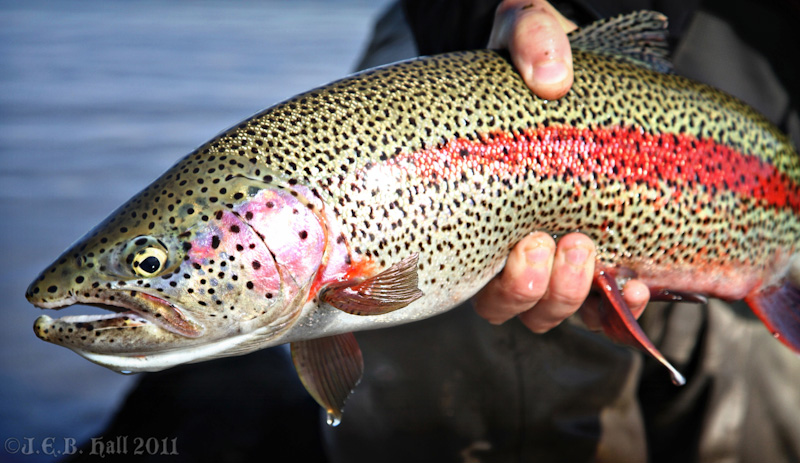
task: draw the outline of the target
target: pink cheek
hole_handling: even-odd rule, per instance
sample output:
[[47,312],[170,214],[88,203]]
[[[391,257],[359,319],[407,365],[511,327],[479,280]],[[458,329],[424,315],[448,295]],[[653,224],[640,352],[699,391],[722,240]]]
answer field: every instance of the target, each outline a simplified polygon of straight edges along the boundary
[[272,190],[261,190],[254,198],[237,206],[235,210],[252,228],[262,235],[280,267],[290,272],[293,278],[299,282],[304,282],[315,275],[320,265],[326,244],[324,232],[319,220],[311,209],[287,192]]
[[[233,282],[238,286],[262,296],[277,294],[281,288],[281,280],[272,256],[261,238],[234,214],[226,211],[218,215],[219,218],[209,222],[206,230],[196,235],[188,254],[194,272],[202,271],[212,278],[222,272],[226,280]],[[236,275],[236,280],[231,279]]]
[[218,231],[215,226],[214,229],[198,235],[195,240],[191,242],[191,248],[188,254],[192,264],[198,264],[202,265],[218,256],[217,250],[212,245],[212,236],[220,236]]

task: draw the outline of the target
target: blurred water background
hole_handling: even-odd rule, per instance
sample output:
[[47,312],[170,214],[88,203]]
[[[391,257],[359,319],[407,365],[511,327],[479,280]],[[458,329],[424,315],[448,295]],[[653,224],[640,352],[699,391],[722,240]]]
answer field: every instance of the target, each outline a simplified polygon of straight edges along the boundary
[[[102,430],[135,380],[87,362],[70,351],[38,340],[30,328],[39,311],[24,301],[25,286],[66,247],[184,155],[225,128],[278,101],[349,73],[362,51],[371,23],[388,1],[364,0],[160,1],[104,0],[82,1],[32,0],[20,1],[0,0],[0,279],[0,426],[0,461],[38,462],[58,459],[40,452],[43,439],[53,438],[57,452],[66,438],[80,442]],[[30,438],[39,454],[25,455],[13,446]],[[98,312],[84,307],[65,310],[70,314]]]

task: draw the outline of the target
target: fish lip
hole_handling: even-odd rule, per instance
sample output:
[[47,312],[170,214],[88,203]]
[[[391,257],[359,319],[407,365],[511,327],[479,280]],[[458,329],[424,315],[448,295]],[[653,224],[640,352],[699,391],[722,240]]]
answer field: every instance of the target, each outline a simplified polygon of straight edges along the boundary
[[58,300],[48,301],[32,301],[34,306],[44,309],[58,310],[75,305],[83,305],[96,307],[113,312],[112,317],[108,314],[96,315],[70,315],[58,318],[62,323],[85,323],[94,319],[105,319],[121,317],[132,314],[143,322],[149,323],[161,329],[189,338],[195,338],[201,336],[204,331],[203,327],[187,316],[179,306],[160,297],[147,292],[125,288],[112,290],[109,296],[101,298],[95,297],[86,297],[74,294]]

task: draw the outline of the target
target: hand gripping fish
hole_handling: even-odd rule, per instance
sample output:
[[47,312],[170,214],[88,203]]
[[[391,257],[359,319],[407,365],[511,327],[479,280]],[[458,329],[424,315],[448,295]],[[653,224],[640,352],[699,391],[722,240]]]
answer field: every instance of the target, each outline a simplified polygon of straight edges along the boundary
[[56,309],[75,304],[97,305],[112,312],[99,316],[38,317],[33,328],[38,338],[70,348],[91,361],[118,371],[150,371],[290,343],[294,363],[305,386],[336,424],[346,399],[361,377],[363,361],[353,332],[411,322],[442,313],[464,302],[501,270],[512,246],[530,232],[543,229],[557,236],[579,230],[592,238],[598,246],[594,286],[603,298],[602,321],[611,338],[641,348],[668,366],[676,383],[684,381],[641,330],[619,292],[626,279],[637,278],[649,286],[652,299],[703,301],[705,296],[745,300],[777,338],[800,352],[800,158],[788,138],[746,104],[709,87],[669,73],[664,48],[666,18],[655,12],[640,12],[596,23],[572,34],[575,82],[567,96],[553,102],[536,98],[501,51],[480,50],[425,57],[369,70],[300,95],[249,118],[190,153],[66,251],[28,287],[26,298],[40,308]]

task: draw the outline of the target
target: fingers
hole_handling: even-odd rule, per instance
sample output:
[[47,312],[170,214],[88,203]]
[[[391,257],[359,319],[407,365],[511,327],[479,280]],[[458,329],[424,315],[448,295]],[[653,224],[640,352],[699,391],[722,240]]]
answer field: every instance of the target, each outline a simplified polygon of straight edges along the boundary
[[476,295],[475,304],[478,314],[493,324],[500,324],[529,309],[544,296],[547,290],[556,247],[555,242],[552,237],[545,233],[537,232],[529,235],[519,242],[512,250],[506,263],[504,270]]
[[593,243],[587,236],[577,233],[573,233],[564,236],[559,241],[554,260],[547,294],[531,309],[518,315],[520,319],[532,332],[543,333],[556,326],[579,309],[587,297],[591,288],[594,273],[595,247]]
[[[602,326],[598,311],[599,296],[588,297],[593,280],[596,251],[593,242],[584,234],[574,233],[563,236],[556,245],[552,237],[541,231],[527,236],[514,247],[503,271],[475,296],[475,312],[492,323],[500,324],[516,316],[533,332],[542,333],[551,329],[580,309],[582,318],[589,329],[600,330]],[[643,282],[634,279],[628,281],[622,289],[623,297],[635,318],[640,317],[649,301],[649,290]]]
[[543,0],[506,0],[498,7],[489,44],[489,48],[508,48],[511,54],[512,60],[526,83],[536,95],[546,99],[556,99],[566,94],[573,82],[572,53],[566,33],[577,28],[574,24],[565,18],[547,2]]
[[595,253],[595,248],[591,240],[584,235],[576,233],[563,236],[557,246],[551,237],[545,233],[534,233],[523,239],[512,251],[503,272],[486,286],[475,298],[477,313],[492,323],[501,323],[515,316],[519,316],[522,322],[535,332],[544,332],[558,324],[577,310],[586,298],[592,283]]
[[629,280],[622,289],[623,297],[635,318],[639,318],[643,312],[649,300],[650,295],[649,290],[645,284],[638,280]]

